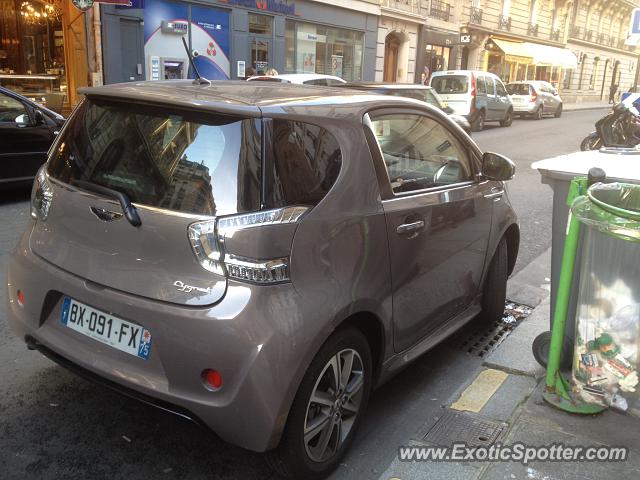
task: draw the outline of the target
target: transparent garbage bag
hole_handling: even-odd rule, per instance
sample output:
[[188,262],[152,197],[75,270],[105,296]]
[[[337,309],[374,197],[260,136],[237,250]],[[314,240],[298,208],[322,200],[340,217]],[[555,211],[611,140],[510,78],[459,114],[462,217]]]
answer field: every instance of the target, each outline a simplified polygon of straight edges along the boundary
[[640,368],[640,246],[640,186],[618,183],[608,184],[596,184],[590,187],[587,196],[576,199],[571,208],[571,214],[576,216],[583,225],[583,254],[580,260],[580,279],[576,323],[573,369],[573,384],[575,392],[582,400],[589,403],[615,407],[640,415],[640,390],[638,372]]

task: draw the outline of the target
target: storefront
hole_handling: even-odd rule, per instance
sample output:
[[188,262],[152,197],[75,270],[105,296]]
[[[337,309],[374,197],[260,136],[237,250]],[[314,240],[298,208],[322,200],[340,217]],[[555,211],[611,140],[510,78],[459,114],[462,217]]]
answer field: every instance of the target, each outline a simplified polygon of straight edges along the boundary
[[[113,83],[143,79],[157,80],[192,77],[181,38],[185,38],[197,55],[195,62],[200,74],[210,79],[232,79],[245,77],[248,68],[253,66],[259,74],[273,67],[280,73],[319,73],[336,75],[349,80],[373,79],[375,65],[376,31],[377,22],[376,9],[370,2],[356,0],[341,3],[344,8],[307,1],[288,2],[284,0],[221,0],[204,3],[170,0],[138,0],[130,7],[103,5],[103,47],[105,62],[105,83]],[[133,44],[139,47],[133,50],[128,47]]]
[[489,37],[485,44],[485,70],[498,75],[506,83],[514,81],[531,80],[543,80],[551,83],[559,89],[561,86],[564,72],[576,70],[577,62],[576,56],[569,49],[527,42],[517,42],[494,37]]
[[436,71],[440,71],[450,69],[455,69],[459,66],[458,57],[460,53],[460,32],[445,32],[433,30],[426,26],[423,26],[420,37],[418,53],[416,59],[419,66],[416,70],[416,81],[419,81],[421,73],[427,69],[429,75]]
[[95,68],[95,58],[90,58],[95,49],[89,49],[86,40],[88,31],[91,35],[91,22],[87,26],[86,14],[75,8],[69,0],[0,0],[0,85],[18,92],[56,111],[66,113],[78,102],[77,88],[89,84],[90,62]]

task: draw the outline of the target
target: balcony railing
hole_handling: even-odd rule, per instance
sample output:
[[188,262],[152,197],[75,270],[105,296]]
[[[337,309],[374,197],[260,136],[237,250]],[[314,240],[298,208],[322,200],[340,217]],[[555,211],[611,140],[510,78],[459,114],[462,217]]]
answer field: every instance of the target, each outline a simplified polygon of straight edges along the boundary
[[594,31],[592,30],[586,30],[584,34],[584,40],[588,41],[592,41],[592,40],[594,36]]
[[503,30],[510,31],[511,27],[511,18],[510,16],[500,15],[498,21],[498,29]]
[[561,31],[559,28],[554,28],[556,29],[552,29],[550,35],[551,40],[558,41],[560,41]]
[[420,13],[420,0],[380,0],[380,6],[396,10],[418,14]]
[[482,19],[483,13],[482,9],[471,6],[470,19],[470,23],[472,24],[481,25],[482,23]]
[[451,14],[451,5],[447,3],[443,2],[439,0],[432,0],[430,7],[429,16],[438,19],[445,21],[449,21]]
[[574,38],[580,38],[582,33],[582,31],[581,27],[576,25],[572,25],[570,31],[570,36]]
[[533,36],[537,36],[538,34],[539,27],[538,24],[534,24],[530,23],[528,24],[528,28],[527,30],[529,35]]
[[622,49],[625,47],[625,39],[621,38],[619,38],[617,42],[617,48]]

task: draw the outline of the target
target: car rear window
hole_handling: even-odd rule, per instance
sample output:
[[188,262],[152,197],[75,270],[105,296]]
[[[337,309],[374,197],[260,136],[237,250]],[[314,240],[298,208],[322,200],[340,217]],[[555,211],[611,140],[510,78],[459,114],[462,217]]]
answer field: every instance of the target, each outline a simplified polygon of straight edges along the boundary
[[432,90],[425,88],[401,88],[395,89],[380,89],[381,93],[388,93],[394,96],[399,97],[413,98],[413,99],[428,103],[428,104],[440,109],[443,110],[445,107],[441,100],[434,95]]
[[441,76],[434,76],[431,81],[431,85],[439,94],[463,94],[468,92],[468,77],[464,75],[443,75]]
[[265,205],[272,208],[293,205],[306,205],[313,206],[320,202],[335,183],[341,168],[342,158],[341,149],[335,137],[324,128],[303,122],[280,119],[274,119],[272,123],[270,148],[267,153],[267,164],[265,178]]
[[195,214],[224,215],[260,209],[261,151],[261,128],[258,120],[176,110],[166,106],[154,107],[96,100],[85,100],[73,116],[49,161],[48,172],[54,178],[72,185],[74,180],[87,181],[126,193],[134,203]]
[[530,88],[528,84],[508,84],[506,88],[507,88],[508,93],[511,95],[529,95],[530,91],[529,88]]

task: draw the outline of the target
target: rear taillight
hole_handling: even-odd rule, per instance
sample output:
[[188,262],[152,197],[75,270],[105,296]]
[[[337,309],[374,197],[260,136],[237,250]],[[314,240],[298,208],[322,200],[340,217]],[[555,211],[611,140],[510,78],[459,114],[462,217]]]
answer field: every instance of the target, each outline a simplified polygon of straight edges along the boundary
[[470,112],[473,113],[476,109],[475,103],[476,93],[476,83],[475,76],[472,72],[470,76],[470,80],[471,88],[470,87],[471,95],[471,101]]
[[34,219],[46,220],[50,209],[53,197],[53,190],[46,171],[46,165],[43,165],[37,173],[32,189],[31,198],[31,217]]
[[289,258],[265,259],[255,259],[238,256],[224,252],[224,239],[232,236],[235,231],[262,226],[297,223],[309,208],[297,206],[230,216],[191,224],[188,230],[188,235],[195,255],[202,267],[211,272],[239,280],[259,284],[271,284],[289,281]]
[[530,101],[531,103],[535,103],[537,100],[537,94],[536,90],[532,88],[531,90],[531,94]]

